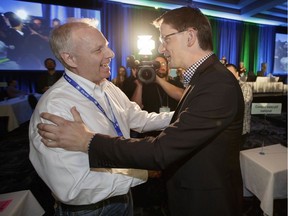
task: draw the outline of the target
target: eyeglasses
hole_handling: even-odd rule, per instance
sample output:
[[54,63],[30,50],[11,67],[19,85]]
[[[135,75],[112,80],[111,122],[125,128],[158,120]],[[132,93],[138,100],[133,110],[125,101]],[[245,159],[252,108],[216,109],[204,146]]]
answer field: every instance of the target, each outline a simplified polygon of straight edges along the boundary
[[166,40],[170,38],[168,37],[170,37],[177,34],[187,31],[188,30],[184,30],[182,31],[176,32],[169,34],[168,35],[159,37],[159,41],[163,44],[167,44],[168,41]]

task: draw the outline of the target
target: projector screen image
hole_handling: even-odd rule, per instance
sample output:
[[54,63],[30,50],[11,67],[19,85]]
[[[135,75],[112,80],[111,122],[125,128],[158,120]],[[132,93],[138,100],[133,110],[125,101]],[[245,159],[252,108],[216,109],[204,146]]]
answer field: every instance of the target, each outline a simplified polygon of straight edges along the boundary
[[56,70],[63,70],[63,66],[57,61],[52,52],[49,45],[49,34],[57,25],[66,23],[70,19],[87,18],[94,19],[98,29],[101,30],[100,21],[100,11],[80,8],[69,7],[56,5],[11,0],[0,1],[0,70],[47,70],[44,66],[44,60],[47,58],[52,58],[56,60],[57,65]]
[[288,73],[288,59],[287,55],[288,53],[288,49],[287,34],[284,34],[276,33],[275,46],[274,65],[273,75],[287,75]]

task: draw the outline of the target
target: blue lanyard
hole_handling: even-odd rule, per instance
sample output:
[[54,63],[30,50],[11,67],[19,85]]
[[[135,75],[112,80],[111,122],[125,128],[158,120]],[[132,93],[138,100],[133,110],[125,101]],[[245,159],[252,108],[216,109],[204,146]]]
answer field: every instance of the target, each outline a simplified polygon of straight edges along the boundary
[[79,85],[70,77],[65,73],[63,75],[67,82],[70,84],[75,88],[83,95],[95,104],[97,107],[105,116],[113,125],[116,131],[118,136],[123,136],[123,134],[120,128],[117,120],[112,109],[111,105],[106,93],[104,92],[106,99],[107,100],[113,116],[113,120],[112,120],[109,118],[104,110],[97,100],[91,96]]

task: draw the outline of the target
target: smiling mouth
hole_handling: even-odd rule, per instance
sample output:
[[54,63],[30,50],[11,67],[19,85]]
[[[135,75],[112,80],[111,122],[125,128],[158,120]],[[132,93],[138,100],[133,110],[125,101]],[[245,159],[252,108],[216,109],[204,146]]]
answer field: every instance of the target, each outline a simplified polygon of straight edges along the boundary
[[107,63],[105,64],[100,64],[100,66],[105,68],[109,66],[109,64]]

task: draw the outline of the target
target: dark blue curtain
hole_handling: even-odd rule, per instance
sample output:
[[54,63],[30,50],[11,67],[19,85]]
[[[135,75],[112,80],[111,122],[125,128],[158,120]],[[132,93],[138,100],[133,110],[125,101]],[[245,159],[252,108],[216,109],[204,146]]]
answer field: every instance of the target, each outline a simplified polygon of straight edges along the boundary
[[224,56],[225,56],[228,62],[233,64],[238,65],[240,61],[244,61],[241,59],[239,50],[243,44],[241,44],[242,33],[243,29],[243,25],[238,21],[229,20],[221,19],[217,19],[210,17],[209,18],[211,24],[213,35],[214,51],[220,59]]
[[273,72],[274,65],[275,39],[275,33],[276,35],[275,27],[271,26],[261,26],[263,25],[259,26],[258,53],[258,60],[256,63],[258,70],[260,70],[262,61],[267,63],[267,73],[264,75],[268,75],[268,74]]

